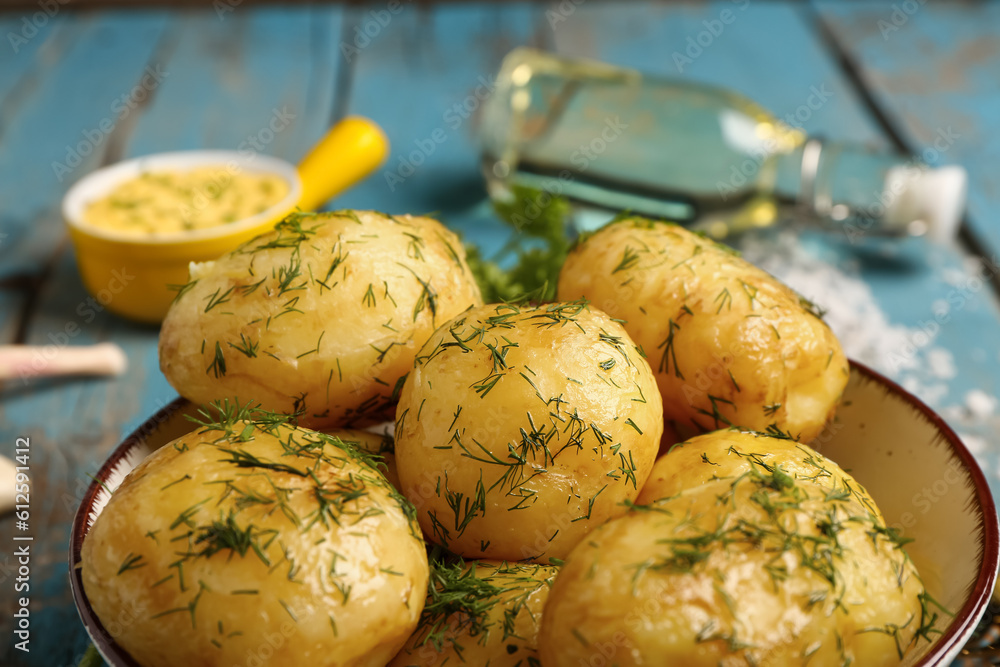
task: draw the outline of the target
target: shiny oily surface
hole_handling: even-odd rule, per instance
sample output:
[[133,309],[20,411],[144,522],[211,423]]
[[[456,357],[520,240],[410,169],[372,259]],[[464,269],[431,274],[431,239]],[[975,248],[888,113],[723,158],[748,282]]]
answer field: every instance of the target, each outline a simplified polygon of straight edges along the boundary
[[426,591],[428,567],[423,541],[398,494],[358,451],[328,436],[286,426],[268,418],[248,422],[232,411],[217,423],[186,435],[158,449],[137,467],[113,494],[84,541],[81,555],[82,581],[91,606],[106,627],[118,628],[115,640],[143,667],[241,664],[267,644],[273,664],[381,667],[392,657],[416,626]]
[[164,320],[159,339],[160,367],[169,382],[184,397],[201,404],[222,398],[254,399],[265,409],[286,413],[302,412],[298,424],[318,428],[348,427],[391,419],[395,396],[420,347],[440,324],[480,301],[480,292],[467,266],[462,245],[455,234],[431,218],[364,211],[343,211],[317,214],[292,214],[274,228],[215,261],[192,266],[191,281],[182,288]]
[[176,234],[236,222],[261,213],[282,200],[289,193],[289,184],[280,175],[249,172],[220,165],[186,170],[149,171],[119,184],[107,194],[89,203],[83,212],[83,220],[87,225],[124,235],[141,237]]
[[647,505],[657,500],[674,496],[687,489],[716,480],[735,480],[754,471],[787,475],[790,479],[810,481],[828,488],[831,493],[844,494],[856,501],[881,520],[882,516],[873,498],[862,485],[836,463],[810,447],[790,439],[732,428],[700,435],[672,446],[667,454],[658,458],[647,482],[637,500],[638,504]]
[[399,480],[395,462],[395,446],[394,439],[391,434],[391,424],[386,424],[380,432],[352,429],[322,429],[321,432],[375,456],[374,467],[385,476],[395,489],[400,489]]
[[650,367],[621,325],[583,303],[555,303],[538,306],[492,305],[471,309],[438,329],[422,348],[401,392],[396,421],[396,460],[403,492],[417,508],[419,521],[429,539],[466,558],[533,559],[543,562],[563,556],[594,527],[624,511],[623,501],[634,500],[647,477],[657,454],[662,427],[662,409]]
[[673,224],[628,217],[612,223],[585,239],[570,253],[559,275],[558,294],[559,299],[587,298],[596,307],[625,322],[625,329],[649,356],[663,398],[665,418],[705,432],[732,425],[765,432],[772,424],[804,443],[816,437],[833,414],[849,376],[848,362],[837,340],[809,302],[765,272],[742,260],[730,249]]
[[693,667],[724,665],[897,665],[912,644],[927,645],[934,603],[923,597],[924,587],[902,548],[876,517],[851,498],[829,496],[827,488],[801,479],[789,485],[780,476],[756,473],[731,481],[713,481],[633,511],[600,527],[573,551],[558,574],[544,612],[540,645],[545,667],[576,667],[601,657],[620,667],[681,664]]
[[538,664],[538,637],[543,609],[554,578],[558,570],[555,566],[487,561],[472,561],[465,564],[458,562],[452,564],[440,563],[432,565],[431,580],[436,592],[428,596],[418,627],[402,649],[390,663],[388,667],[437,667],[441,665],[460,665],[500,667],[525,667]]

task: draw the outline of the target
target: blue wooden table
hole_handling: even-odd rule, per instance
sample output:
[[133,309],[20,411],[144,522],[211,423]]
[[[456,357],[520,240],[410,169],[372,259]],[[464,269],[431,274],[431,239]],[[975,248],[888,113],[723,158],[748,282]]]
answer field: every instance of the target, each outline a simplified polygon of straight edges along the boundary
[[[887,372],[944,414],[973,450],[996,492],[1000,491],[1000,420],[994,409],[1000,374],[1000,330],[995,253],[1000,251],[1000,77],[1000,7],[974,4],[957,7],[911,2],[868,4],[752,3],[744,0],[687,6],[571,0],[549,4],[451,4],[436,6],[377,2],[365,7],[256,8],[234,0],[220,0],[201,10],[172,11],[12,12],[0,15],[0,341],[60,345],[115,341],[127,351],[130,370],[120,378],[5,383],[0,391],[0,451],[11,456],[18,437],[31,437],[35,550],[31,573],[32,652],[22,655],[8,639],[0,650],[0,665],[75,665],[88,643],[71,601],[66,567],[69,524],[91,474],[121,438],[176,395],[158,370],[155,328],[135,325],[93,307],[81,285],[59,213],[60,198],[72,182],[100,165],[157,151],[210,147],[235,149],[281,112],[292,119],[262,150],[294,162],[337,119],[352,112],[372,117],[386,129],[395,151],[384,169],[335,201],[338,207],[374,208],[391,212],[433,212],[484,248],[499,247],[507,234],[491,212],[478,170],[474,90],[489,84],[504,53],[523,44],[734,88],[784,116],[799,109],[816,87],[829,93],[802,123],[809,133],[921,153],[943,135],[952,140],[927,156],[941,163],[961,163],[970,173],[969,211],[961,237],[953,243],[863,241],[860,245],[819,233],[767,233],[740,240],[747,255],[827,307],[849,354]],[[0,630],[10,639],[16,573],[10,516],[0,519]],[[389,188],[385,175],[421,142],[441,131],[445,137],[413,175]],[[703,42],[695,57],[679,61],[691,39]],[[715,23],[726,10],[734,20]]]

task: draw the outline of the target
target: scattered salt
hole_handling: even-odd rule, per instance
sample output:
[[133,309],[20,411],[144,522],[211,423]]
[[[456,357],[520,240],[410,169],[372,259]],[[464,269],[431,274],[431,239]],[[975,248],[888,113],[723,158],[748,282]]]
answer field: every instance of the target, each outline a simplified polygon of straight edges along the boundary
[[957,286],[964,283],[966,278],[966,273],[961,270],[956,268],[949,267],[943,269],[940,274],[944,282],[952,286]]
[[957,374],[953,355],[949,350],[942,348],[933,348],[927,351],[927,362],[932,374],[937,378],[942,379],[953,379]]
[[[792,231],[787,230],[771,236],[745,238],[740,248],[746,259],[769,272],[827,311],[824,319],[838,337],[848,356],[885,374],[935,409],[954,427],[962,430],[962,439],[984,469],[993,472],[993,485],[1000,479],[1000,464],[997,460],[994,433],[1000,432],[1000,400],[981,390],[970,390],[959,405],[950,400],[950,381],[958,375],[952,351],[934,344],[939,330],[910,328],[890,322],[871,289],[861,277],[861,268],[856,260],[848,259],[832,264],[822,248],[811,248]],[[942,266],[935,269],[945,283],[965,291],[981,290],[981,263],[967,261],[963,269]],[[935,317],[947,316],[953,308],[947,300],[939,299],[930,304]],[[970,353],[975,361],[986,361],[988,350],[977,348]]]
[[958,435],[972,455],[977,455],[986,452],[988,448],[987,442],[981,437],[974,435],[960,432]]
[[[892,324],[879,305],[869,285],[857,275],[858,265],[833,266],[803,247],[794,233],[784,232],[775,237],[762,240],[749,237],[740,247],[746,259],[769,272],[827,311],[824,319],[836,335],[848,356],[900,381],[902,371],[920,371],[922,350],[933,341],[922,331]],[[919,394],[920,385],[913,385]]]
[[968,391],[965,397],[965,405],[972,417],[979,419],[985,419],[993,414],[997,406],[998,401],[996,397],[991,396],[978,389]]

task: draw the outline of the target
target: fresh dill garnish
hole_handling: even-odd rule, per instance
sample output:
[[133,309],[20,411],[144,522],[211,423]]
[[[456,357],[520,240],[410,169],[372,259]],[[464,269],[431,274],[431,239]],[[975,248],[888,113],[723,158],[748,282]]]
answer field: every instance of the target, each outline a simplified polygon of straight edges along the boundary
[[512,229],[511,239],[494,257],[484,257],[477,246],[466,244],[467,261],[487,303],[520,301],[530,294],[538,301],[550,301],[554,299],[559,272],[571,247],[567,228],[571,205],[565,198],[527,187],[513,186],[510,201],[493,201],[494,209],[499,218]]
[[129,570],[138,569],[145,566],[147,563],[143,562],[144,557],[141,555],[135,555],[130,552],[121,565],[117,573],[119,575]]
[[417,647],[430,646],[439,653],[449,644],[460,656],[464,648],[462,641],[485,643],[488,639],[498,639],[503,642],[523,639],[517,633],[517,618],[522,613],[536,613],[528,608],[529,597],[541,588],[550,586],[558,569],[553,566],[519,563],[506,563],[495,565],[461,560],[434,546],[429,556],[431,568],[426,601],[415,635]]
[[262,530],[251,524],[241,528],[237,523],[234,515],[231,511],[226,517],[215,520],[205,526],[200,526],[193,536],[193,542],[196,549],[193,556],[209,558],[221,551],[230,551],[230,557],[235,554],[244,557],[251,549],[265,565],[270,565],[270,561],[265,554],[260,538],[262,534],[267,537],[274,537],[278,531],[270,530]]

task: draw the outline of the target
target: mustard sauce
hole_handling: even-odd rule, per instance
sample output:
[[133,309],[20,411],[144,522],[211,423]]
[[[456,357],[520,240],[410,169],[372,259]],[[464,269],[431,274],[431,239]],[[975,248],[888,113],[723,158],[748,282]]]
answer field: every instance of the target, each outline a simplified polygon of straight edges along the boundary
[[233,172],[220,165],[185,171],[150,171],[120,184],[107,195],[90,203],[84,213],[84,221],[94,227],[137,236],[173,234],[212,227],[240,221],[266,210],[284,198],[289,193],[289,184],[282,177],[272,174]]

